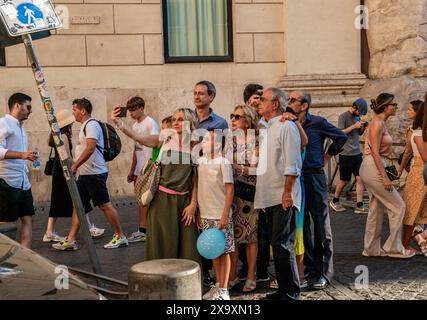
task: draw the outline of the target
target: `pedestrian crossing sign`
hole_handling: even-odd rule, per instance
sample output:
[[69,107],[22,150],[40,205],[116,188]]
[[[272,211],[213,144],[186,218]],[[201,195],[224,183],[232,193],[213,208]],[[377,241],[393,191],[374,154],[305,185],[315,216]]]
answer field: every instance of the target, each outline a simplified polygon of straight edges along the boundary
[[48,30],[61,28],[62,26],[61,22],[50,0],[0,0],[0,16],[9,35],[13,37],[20,36],[25,34]]

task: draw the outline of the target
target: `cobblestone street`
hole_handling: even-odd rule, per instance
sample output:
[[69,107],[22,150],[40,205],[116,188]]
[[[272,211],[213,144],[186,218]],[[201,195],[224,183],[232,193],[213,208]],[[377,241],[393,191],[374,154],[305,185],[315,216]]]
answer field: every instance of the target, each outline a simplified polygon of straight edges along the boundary
[[[303,300],[379,300],[400,299],[409,300],[427,299],[427,258],[423,256],[417,256],[407,260],[392,259],[387,257],[369,258],[361,256],[366,215],[355,214],[350,209],[343,213],[332,213],[331,217],[334,240],[334,248],[335,276],[332,284],[325,291],[314,291],[303,293]],[[104,250],[103,245],[110,240],[112,233],[102,213],[97,210],[90,215],[98,227],[107,228],[104,236],[95,240],[97,251],[104,275],[121,280],[127,281],[127,273],[131,266],[143,260],[144,254],[144,243],[133,243],[126,248],[111,250]],[[58,252],[51,249],[50,245],[41,241],[47,219],[48,207],[39,207],[35,218],[33,250],[59,264],[64,264],[76,268],[92,271],[83,240],[79,237],[80,250],[73,252]],[[120,214],[120,218],[124,231],[128,234],[136,230],[138,217],[137,207],[134,202],[126,199],[115,202]],[[232,289],[231,298],[235,300],[253,300],[262,298],[266,293],[271,291],[266,283],[261,283],[253,294],[242,294],[239,289]],[[362,268],[367,267],[369,278],[369,286],[359,290],[355,290],[355,283],[362,283],[362,281],[355,281],[360,274],[355,268]],[[56,229],[61,235],[65,235],[70,219],[59,219]],[[350,202],[344,202],[344,206],[352,207]],[[385,224],[384,230],[388,230]]]

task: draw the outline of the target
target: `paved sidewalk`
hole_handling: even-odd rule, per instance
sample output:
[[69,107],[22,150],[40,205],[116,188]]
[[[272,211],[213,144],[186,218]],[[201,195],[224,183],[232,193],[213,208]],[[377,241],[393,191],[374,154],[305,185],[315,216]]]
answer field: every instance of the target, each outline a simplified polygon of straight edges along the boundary
[[[325,291],[314,291],[303,293],[303,300],[313,300],[404,299],[427,299],[427,258],[423,256],[417,256],[408,260],[391,259],[387,257],[375,258],[367,258],[362,256],[363,238],[366,215],[358,215],[349,210],[343,213],[334,213],[331,209],[331,217],[334,245],[335,276],[332,284]],[[131,266],[142,261],[144,257],[144,242],[132,243],[126,248],[110,250],[103,249],[103,245],[111,239],[112,233],[106,220],[102,213],[97,210],[90,214],[92,219],[98,227],[107,228],[104,236],[95,240],[98,256],[105,275],[127,282],[127,274]],[[47,220],[48,207],[40,207],[35,218],[33,250],[59,264],[63,264],[73,267],[91,271],[86,248],[81,238],[78,239],[82,249],[75,252],[58,252],[51,249],[50,245],[41,241]],[[138,212],[135,202],[128,199],[115,201],[115,205],[119,211],[121,223],[126,234],[136,231],[138,224]],[[238,289],[231,290],[231,298],[237,300],[253,300],[262,298],[266,293],[271,291],[265,283],[261,283],[253,294],[244,294]],[[357,268],[365,269],[366,265],[369,275],[369,287],[359,290],[355,290],[355,281],[359,274],[355,272]],[[57,230],[61,235],[65,235],[71,219],[58,219]],[[352,203],[347,201],[343,204],[350,207]],[[385,221],[384,230],[388,229]],[[363,283],[359,279],[358,283]]]

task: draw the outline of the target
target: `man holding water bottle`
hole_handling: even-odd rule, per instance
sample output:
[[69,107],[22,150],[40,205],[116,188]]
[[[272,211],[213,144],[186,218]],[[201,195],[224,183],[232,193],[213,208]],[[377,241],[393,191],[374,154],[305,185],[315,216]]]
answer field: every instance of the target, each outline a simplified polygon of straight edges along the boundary
[[31,97],[22,93],[14,93],[8,100],[9,113],[0,119],[0,224],[4,224],[21,220],[20,237],[20,244],[30,249],[32,237],[32,217],[35,213],[33,203],[33,199],[28,175],[27,160],[34,161],[39,157],[36,151],[28,152],[28,138],[22,123],[27,120],[32,111],[31,108]]

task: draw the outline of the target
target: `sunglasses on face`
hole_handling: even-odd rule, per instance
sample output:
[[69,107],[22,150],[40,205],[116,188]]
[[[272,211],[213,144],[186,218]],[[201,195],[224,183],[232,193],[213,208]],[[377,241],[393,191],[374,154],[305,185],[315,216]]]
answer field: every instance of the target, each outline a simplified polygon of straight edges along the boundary
[[297,98],[291,97],[287,99],[288,103],[293,103],[298,102],[302,103],[304,101],[302,100],[298,100]]
[[230,120],[234,120],[235,119],[236,121],[240,121],[239,120],[244,118],[245,117],[237,114],[230,114]]

